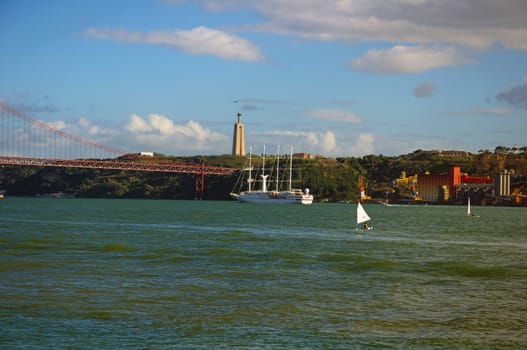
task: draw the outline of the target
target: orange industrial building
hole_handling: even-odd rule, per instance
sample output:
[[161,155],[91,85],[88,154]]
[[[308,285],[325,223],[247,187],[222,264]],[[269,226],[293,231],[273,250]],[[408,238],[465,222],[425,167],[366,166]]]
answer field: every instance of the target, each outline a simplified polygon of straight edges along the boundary
[[452,198],[454,198],[456,193],[456,188],[461,182],[461,171],[459,166],[452,166],[449,170],[449,174],[443,175],[438,175],[428,174],[418,175],[418,191],[423,201],[428,202],[445,202]]
[[510,196],[510,174],[505,173],[498,175],[495,180],[488,176],[481,177],[471,176],[466,173],[461,173],[460,166],[451,166],[448,174],[442,175],[425,174],[417,176],[418,192],[423,201],[433,203],[444,203],[459,200],[466,200],[465,193],[476,191],[485,191],[488,193],[493,192],[492,194],[496,196]]

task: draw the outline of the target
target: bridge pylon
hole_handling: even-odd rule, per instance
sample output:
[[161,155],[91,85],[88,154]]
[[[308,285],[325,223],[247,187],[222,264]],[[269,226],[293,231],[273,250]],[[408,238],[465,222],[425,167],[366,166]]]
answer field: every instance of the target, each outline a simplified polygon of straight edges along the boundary
[[195,174],[195,199],[198,200],[202,200],[204,196],[205,182],[205,170],[204,163],[201,163],[200,170],[200,172]]

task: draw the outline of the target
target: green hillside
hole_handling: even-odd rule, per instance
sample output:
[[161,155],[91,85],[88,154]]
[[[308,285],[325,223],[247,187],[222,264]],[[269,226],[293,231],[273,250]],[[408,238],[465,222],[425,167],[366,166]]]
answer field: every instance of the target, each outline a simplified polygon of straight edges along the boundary
[[[450,166],[459,165],[462,171],[477,176],[493,176],[507,169],[512,175],[512,189],[517,188],[523,193],[527,193],[526,177],[527,173],[527,147],[511,148],[500,146],[493,151],[482,150],[476,154],[465,152],[443,152],[418,150],[409,154],[397,156],[369,155],[362,157],[351,157],[329,158],[317,156],[312,159],[293,159],[294,178],[301,179],[294,187],[303,188],[308,187],[315,196],[316,201],[356,201],[358,192],[358,178],[363,177],[367,186],[366,190],[369,195],[380,197],[389,192],[397,196],[408,196],[409,189],[393,186],[393,180],[399,177],[404,170],[409,175],[426,173],[439,174],[447,173]],[[82,169],[2,166],[0,170],[0,190],[7,191],[8,195],[33,196],[39,194],[58,192],[76,193],[77,197],[114,198],[185,199],[194,199],[195,179],[194,175],[184,174]],[[137,155],[127,155],[120,160],[125,161],[156,163],[203,163],[207,165],[241,169],[246,161],[245,157],[221,156],[172,157],[160,155],[152,157],[141,157]],[[239,172],[229,176],[206,176],[204,199],[215,200],[226,200],[235,185]],[[266,163],[271,171],[274,158],[267,156]],[[261,163],[261,158],[253,156],[253,166]]]

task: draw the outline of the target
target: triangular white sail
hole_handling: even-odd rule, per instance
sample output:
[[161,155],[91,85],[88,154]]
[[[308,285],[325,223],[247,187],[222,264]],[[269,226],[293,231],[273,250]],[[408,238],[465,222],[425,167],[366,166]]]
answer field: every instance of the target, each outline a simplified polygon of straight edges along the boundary
[[364,222],[371,220],[371,219],[362,206],[360,202],[359,201],[357,208],[357,225]]
[[470,216],[471,214],[471,210],[470,197],[468,197],[467,212],[467,214],[465,215]]

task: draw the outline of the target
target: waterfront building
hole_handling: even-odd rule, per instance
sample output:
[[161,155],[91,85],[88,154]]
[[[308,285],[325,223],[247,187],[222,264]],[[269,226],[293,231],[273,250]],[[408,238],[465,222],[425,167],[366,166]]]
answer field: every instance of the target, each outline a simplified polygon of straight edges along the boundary
[[451,166],[448,174],[437,175],[428,173],[418,176],[418,187],[420,195],[424,201],[432,203],[462,202],[466,202],[469,196],[480,198],[475,202],[482,202],[485,196],[490,195],[493,189],[495,196],[510,196],[510,174],[506,173],[499,174],[493,179],[488,176],[471,176],[466,173],[461,173],[460,166]]
[[418,187],[419,193],[424,201],[433,203],[438,202],[442,203],[448,201],[456,196],[456,188],[461,182],[461,172],[459,166],[452,166],[449,170],[449,174],[439,175],[435,175],[427,173],[426,174],[418,175]]
[[510,173],[506,172],[504,172],[497,175],[496,176],[494,182],[494,187],[495,195],[498,196],[509,196],[511,195],[510,186]]
[[438,195],[437,199],[440,203],[444,203],[448,202],[450,197],[449,192],[449,187],[446,185],[440,185],[438,188]]

